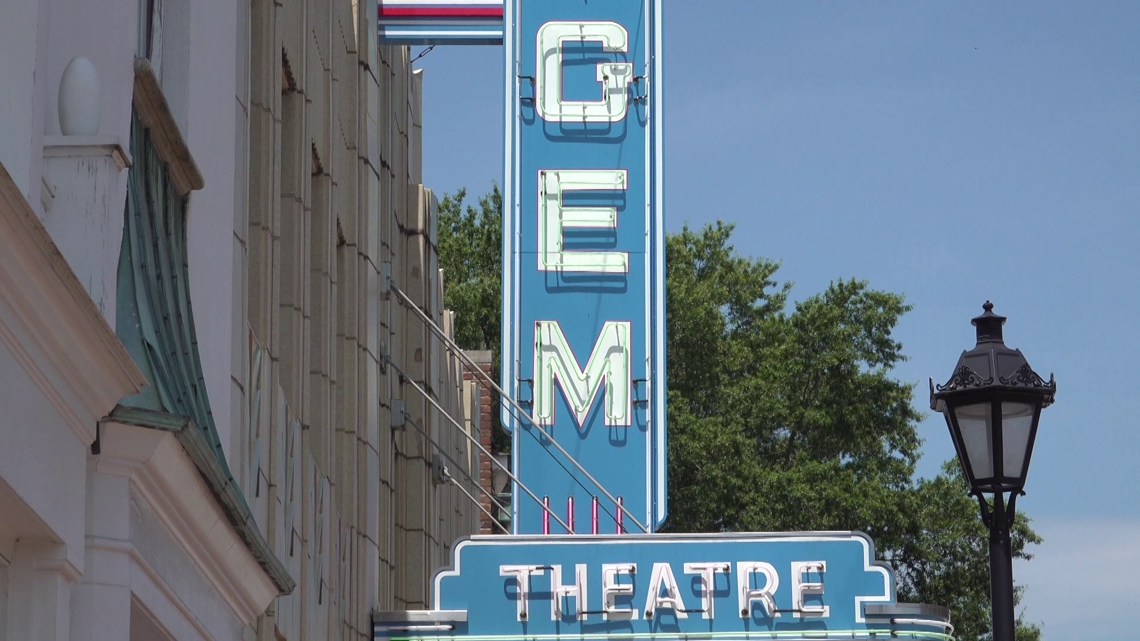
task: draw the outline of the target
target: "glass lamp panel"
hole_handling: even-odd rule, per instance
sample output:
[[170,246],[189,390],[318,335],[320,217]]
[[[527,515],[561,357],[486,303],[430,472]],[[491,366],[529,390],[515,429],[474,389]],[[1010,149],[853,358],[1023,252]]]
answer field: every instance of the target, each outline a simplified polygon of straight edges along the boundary
[[976,404],[960,406],[954,409],[959,429],[961,440],[971,469],[975,478],[991,478],[994,474],[994,463],[992,453],[992,433],[991,404],[987,402]]
[[1035,408],[1033,404],[1010,402],[1002,402],[1003,467],[1004,477],[1021,477],[1024,472],[1024,466],[1028,453],[1029,436],[1031,431]]

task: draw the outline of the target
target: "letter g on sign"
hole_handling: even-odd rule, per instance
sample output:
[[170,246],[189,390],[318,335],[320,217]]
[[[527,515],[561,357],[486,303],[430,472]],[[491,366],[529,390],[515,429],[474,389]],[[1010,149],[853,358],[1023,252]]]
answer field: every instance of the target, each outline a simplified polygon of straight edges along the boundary
[[597,65],[597,79],[602,85],[602,99],[598,101],[571,101],[563,99],[563,43],[567,41],[590,42],[601,41],[603,51],[609,53],[622,53],[628,51],[629,38],[627,30],[618,23],[609,21],[583,22],[552,21],[540,26],[537,35],[536,87],[538,115],[547,122],[605,123],[624,120],[628,109],[627,85],[633,80],[633,64],[626,62],[605,62]]

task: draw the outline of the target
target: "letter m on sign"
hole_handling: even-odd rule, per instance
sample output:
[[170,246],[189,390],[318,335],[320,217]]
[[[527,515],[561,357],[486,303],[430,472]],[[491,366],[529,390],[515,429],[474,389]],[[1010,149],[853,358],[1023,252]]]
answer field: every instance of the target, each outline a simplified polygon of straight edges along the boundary
[[560,326],[557,321],[535,321],[534,377],[534,421],[542,426],[553,426],[555,413],[555,380],[559,384],[579,428],[583,427],[600,389],[604,389],[603,407],[605,426],[631,426],[632,403],[631,394],[631,358],[630,341],[631,323],[627,321],[608,321],[604,323],[584,368],[580,368]]

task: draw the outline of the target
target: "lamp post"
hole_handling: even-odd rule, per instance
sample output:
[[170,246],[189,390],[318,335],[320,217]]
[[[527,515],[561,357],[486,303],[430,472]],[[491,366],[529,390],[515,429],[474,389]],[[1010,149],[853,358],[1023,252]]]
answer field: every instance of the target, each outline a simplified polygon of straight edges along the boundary
[[1016,498],[1022,494],[1041,411],[1053,402],[1056,388],[1053,376],[1046,383],[1030,366],[1020,351],[1005,346],[1001,329],[1006,319],[993,313],[993,306],[988,300],[983,307],[985,313],[971,320],[977,331],[977,344],[973,349],[963,352],[950,379],[943,385],[930,384],[930,408],[944,414],[960,462],[969,484],[970,492],[979,502],[982,518],[990,533],[990,562],[993,641],[1014,641],[1015,625],[1010,529],[1014,519]]

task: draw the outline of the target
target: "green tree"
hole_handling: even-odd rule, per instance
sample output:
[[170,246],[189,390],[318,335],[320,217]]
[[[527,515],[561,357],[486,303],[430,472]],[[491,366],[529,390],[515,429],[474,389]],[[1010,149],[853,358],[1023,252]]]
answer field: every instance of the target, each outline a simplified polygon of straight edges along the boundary
[[879,541],[896,535],[886,524],[898,523],[903,508],[897,496],[909,490],[919,445],[914,425],[919,417],[912,407],[910,388],[891,379],[887,372],[902,358],[901,347],[889,333],[906,308],[900,296],[870,290],[860,281],[841,281],[798,305],[794,314],[784,314],[788,286],[777,287],[772,277],[778,265],[764,260],[751,261],[735,254],[728,242],[732,226],[719,224],[696,234],[687,228],[667,240],[667,309],[670,439],[670,528],[675,531],[860,529]]
[[[491,192],[481,197],[477,206],[465,205],[466,189],[461,189],[454,194],[446,194],[439,204],[439,220],[438,227],[440,267],[444,270],[445,307],[456,312],[454,330],[456,343],[462,348],[472,350],[490,350],[492,354],[492,377],[498,381],[500,370],[502,300],[501,296],[502,252],[502,195],[496,184]],[[499,422],[498,412],[493,412],[493,445],[496,452],[509,452],[510,439]]]
[[[687,228],[667,239],[667,319],[669,371],[670,503],[669,531],[683,532],[823,530],[860,530],[874,538],[877,555],[894,566],[900,600],[950,606],[958,638],[973,641],[990,637],[988,536],[955,462],[934,479],[914,481],[920,445],[912,387],[891,378],[892,369],[906,358],[891,332],[909,308],[901,295],[873,290],[864,281],[842,280],[786,310],[790,286],[775,281],[776,263],[739,256],[730,243],[732,226],[717,222],[697,232]],[[1013,531],[1014,556],[1031,559],[1025,547],[1041,541],[1020,513]],[[1040,639],[1040,627],[1019,621],[1018,640]]]
[[494,364],[499,363],[501,316],[502,196],[497,184],[492,191],[479,199],[478,206],[464,205],[467,190],[463,189],[454,194],[446,194],[439,205],[439,258],[445,281],[445,308],[456,311],[455,326],[455,340],[463,349],[492,350]]
[[[914,480],[921,444],[915,427],[922,417],[913,407],[913,388],[892,378],[892,369],[906,357],[891,332],[909,308],[901,295],[874,290],[864,281],[841,280],[788,309],[791,285],[776,281],[777,262],[740,256],[730,243],[733,226],[719,222],[697,231],[686,228],[667,238],[667,325],[670,515],[666,528],[674,532],[860,530],[874,538],[877,555],[895,567],[899,600],[950,606],[957,636],[965,641],[989,639],[988,536],[956,464],[948,463],[936,479]],[[440,208],[440,251],[447,281],[446,305],[457,312],[457,339],[466,348],[499,350],[502,197],[497,187],[474,207],[463,208],[464,191],[445,198]],[[1013,531],[1014,555],[1031,559],[1026,546],[1041,542],[1020,513]],[[1041,628],[1019,620],[1018,641],[1040,641]]]
[[[913,518],[909,533],[896,553],[895,565],[900,600],[917,601],[946,605],[952,608],[956,634],[962,639],[987,639],[990,625],[988,554],[988,534],[978,515],[979,505],[967,495],[968,486],[958,464],[952,460],[943,465],[942,474],[933,479],[920,481],[916,486],[912,502]],[[1018,512],[1012,530],[1013,553],[1016,557],[1029,559],[1033,556],[1026,549],[1029,544],[1038,544],[1043,540],[1031,529],[1027,516]],[[1018,618],[1017,641],[1040,641],[1041,627]],[[1018,586],[1016,595],[1019,600],[1025,586]]]

